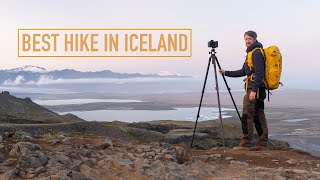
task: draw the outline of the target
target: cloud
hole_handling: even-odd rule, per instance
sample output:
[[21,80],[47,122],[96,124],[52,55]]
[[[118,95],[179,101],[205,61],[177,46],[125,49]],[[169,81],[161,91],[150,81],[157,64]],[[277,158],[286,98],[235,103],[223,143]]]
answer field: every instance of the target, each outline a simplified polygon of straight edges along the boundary
[[147,77],[127,78],[121,78],[123,79],[115,78],[89,78],[69,79],[64,79],[62,78],[54,79],[50,76],[43,75],[37,80],[39,81],[29,81],[24,84],[29,85],[41,85],[62,84],[90,84],[109,83],[118,84],[133,83],[137,83],[158,82],[168,82],[177,81],[181,82],[181,81],[189,79],[190,80],[189,78],[159,78]]
[[15,80],[11,81],[13,80],[9,79],[3,82],[3,85],[8,86],[14,86],[22,84],[25,79],[24,78],[22,75],[18,75],[20,76],[17,76]]
[[163,76],[170,76],[174,75],[179,76],[183,76],[180,74],[176,73],[172,73],[168,71],[160,71],[158,74],[158,75]]

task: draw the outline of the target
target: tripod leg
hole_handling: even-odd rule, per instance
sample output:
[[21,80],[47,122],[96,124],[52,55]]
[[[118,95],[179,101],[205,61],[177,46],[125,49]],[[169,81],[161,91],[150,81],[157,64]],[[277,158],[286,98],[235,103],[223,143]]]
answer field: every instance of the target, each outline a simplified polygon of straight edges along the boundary
[[[228,90],[230,96],[232,100],[234,106],[237,112],[238,116],[241,122],[241,117],[237,107],[235,103],[234,99],[232,95],[231,90],[228,85],[228,84],[224,75],[222,75],[223,79]],[[219,68],[220,70],[221,68],[221,67],[217,57],[215,55],[215,59],[217,64]]]
[[216,58],[214,53],[213,51],[212,56],[213,61],[212,61],[214,68],[215,78],[216,88],[217,94],[218,104],[219,112],[219,116],[221,127],[222,139],[223,143],[223,147],[225,147],[225,141],[224,132],[224,128],[222,120],[221,106],[220,101],[219,90],[218,81],[216,67]]
[[202,90],[202,92],[199,105],[197,115],[195,124],[193,134],[191,143],[190,148],[191,150],[193,147],[193,143],[196,129],[198,121],[200,115],[200,111],[202,103],[204,93],[206,85],[208,74],[210,66],[212,59],[210,55],[207,68],[204,82]]

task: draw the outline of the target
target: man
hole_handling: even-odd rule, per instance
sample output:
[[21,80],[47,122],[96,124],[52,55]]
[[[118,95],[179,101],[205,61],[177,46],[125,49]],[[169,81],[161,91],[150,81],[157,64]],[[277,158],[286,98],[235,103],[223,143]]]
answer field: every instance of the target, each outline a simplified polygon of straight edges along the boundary
[[[246,93],[243,100],[243,108],[241,122],[243,134],[239,147],[251,148],[252,144],[251,144],[253,133],[253,122],[255,125],[256,129],[259,136],[259,140],[253,150],[259,150],[267,148],[268,140],[268,129],[264,111],[264,100],[266,97],[266,92],[265,85],[263,81],[265,77],[265,65],[264,56],[259,48],[263,48],[262,44],[257,40],[257,34],[253,31],[246,31],[244,37],[245,41],[247,56],[245,62],[240,70],[232,71],[219,70],[220,74],[230,77],[238,77],[247,76],[248,79],[245,84]],[[253,68],[250,69],[248,65],[247,59],[250,52],[252,53]]]

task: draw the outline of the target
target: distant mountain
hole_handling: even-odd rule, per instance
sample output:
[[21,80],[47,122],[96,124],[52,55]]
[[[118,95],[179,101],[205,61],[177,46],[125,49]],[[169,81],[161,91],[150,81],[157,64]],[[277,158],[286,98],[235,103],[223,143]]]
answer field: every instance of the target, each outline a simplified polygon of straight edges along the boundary
[[22,67],[6,70],[6,71],[17,72],[29,72],[44,73],[48,71],[45,68],[36,66],[27,65]]
[[191,76],[184,76],[179,74],[171,73],[166,71],[162,71],[158,74],[153,74],[131,73],[121,73],[113,72],[109,70],[97,71],[92,71],[84,72],[71,69],[56,70],[50,71],[42,67],[28,65],[22,67],[11,69],[0,70],[0,84],[7,86],[14,86],[24,84],[32,84],[42,79],[58,80],[59,79],[79,79],[102,78],[122,79],[133,78],[185,78]]
[[35,103],[29,98],[22,99],[11,95],[7,91],[3,91],[0,95],[0,123],[17,123],[21,124],[30,123],[54,123],[67,122],[71,122],[84,121],[73,114],[60,115],[41,106]]

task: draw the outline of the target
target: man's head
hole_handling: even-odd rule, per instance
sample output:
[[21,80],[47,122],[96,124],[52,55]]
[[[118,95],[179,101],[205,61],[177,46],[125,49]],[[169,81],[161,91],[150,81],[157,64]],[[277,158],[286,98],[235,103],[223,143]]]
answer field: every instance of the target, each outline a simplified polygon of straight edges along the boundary
[[246,47],[250,47],[253,43],[257,41],[257,36],[256,32],[252,31],[247,31],[244,36]]

